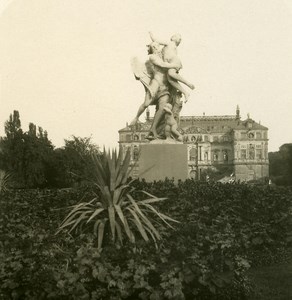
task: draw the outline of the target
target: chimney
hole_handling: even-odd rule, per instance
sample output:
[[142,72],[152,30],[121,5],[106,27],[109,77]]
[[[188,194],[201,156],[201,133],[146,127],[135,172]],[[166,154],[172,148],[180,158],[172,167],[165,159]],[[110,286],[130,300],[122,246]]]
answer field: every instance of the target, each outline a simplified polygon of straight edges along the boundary
[[236,119],[239,120],[240,118],[240,110],[239,105],[237,105],[236,110]]

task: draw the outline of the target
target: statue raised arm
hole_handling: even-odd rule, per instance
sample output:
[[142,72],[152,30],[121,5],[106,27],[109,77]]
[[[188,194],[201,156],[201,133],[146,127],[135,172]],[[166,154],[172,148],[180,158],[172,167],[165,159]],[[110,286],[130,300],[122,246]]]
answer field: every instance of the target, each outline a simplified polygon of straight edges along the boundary
[[168,90],[167,86],[168,80],[167,82],[166,69],[176,68],[176,63],[167,62],[163,61],[161,57],[160,47],[158,43],[154,42],[149,46],[148,55],[149,53],[149,60],[144,64],[140,63],[137,58],[132,59],[132,69],[136,78],[139,79],[146,89],[146,92],[144,102],[140,106],[136,115],[136,116],[130,124],[131,125],[135,125],[141,115],[149,105],[154,105],[158,91],[162,89]]
[[168,80],[171,85],[178,90],[183,94],[185,98],[185,102],[187,102],[189,98],[190,94],[179,84],[179,82],[183,83],[189,87],[190,89],[194,89],[194,85],[185,79],[178,73],[182,66],[181,62],[177,54],[177,48],[181,42],[181,38],[180,34],[176,34],[171,37],[170,41],[164,41],[160,40],[155,37],[154,36],[152,32],[149,32],[151,38],[153,42],[156,42],[164,46],[162,52],[163,56],[163,60],[167,62],[175,64],[175,68],[170,68],[168,71]]
[[156,105],[156,111],[147,139],[153,139],[165,137],[165,132],[164,128],[165,124],[165,118],[162,117],[166,114],[164,108],[167,103],[171,103],[173,106],[173,117],[178,120],[179,114],[181,107],[181,93],[169,83],[168,76],[168,69],[175,69],[178,67],[176,62],[168,62],[163,60],[162,57],[161,46],[156,42],[152,42],[149,46],[148,50],[149,58],[146,63],[141,63],[137,58],[133,58],[131,62],[132,68],[135,78],[141,82],[145,88],[145,98],[143,103],[141,104],[135,117],[130,124],[131,127],[137,123],[140,116],[149,105]]

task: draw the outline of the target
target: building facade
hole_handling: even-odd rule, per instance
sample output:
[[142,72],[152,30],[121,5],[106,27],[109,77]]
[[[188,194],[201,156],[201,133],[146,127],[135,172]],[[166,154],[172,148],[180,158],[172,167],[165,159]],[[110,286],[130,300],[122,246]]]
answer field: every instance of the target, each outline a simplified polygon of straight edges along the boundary
[[[188,146],[188,171],[189,177],[198,180],[205,180],[206,178],[217,179],[221,177],[233,175],[236,180],[246,181],[263,179],[269,177],[268,144],[268,128],[254,121],[248,116],[246,120],[241,120],[238,106],[235,115],[215,116],[181,116],[179,123],[180,131],[183,135],[183,142]],[[146,121],[132,126],[127,126],[119,131],[119,143],[123,152],[130,148],[133,167],[132,176],[137,177],[139,166],[139,149],[141,145],[150,142],[145,139],[149,131],[152,120],[149,115],[149,110],[146,114]]]

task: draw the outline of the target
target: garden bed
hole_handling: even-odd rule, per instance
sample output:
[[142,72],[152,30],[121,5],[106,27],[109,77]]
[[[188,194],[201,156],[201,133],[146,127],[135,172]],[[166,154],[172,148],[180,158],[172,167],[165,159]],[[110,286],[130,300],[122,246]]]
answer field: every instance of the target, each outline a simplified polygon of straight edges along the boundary
[[[7,299],[113,299],[245,299],[267,284],[259,279],[264,267],[273,265],[274,274],[286,276],[284,270],[291,244],[291,218],[292,188],[287,188],[250,186],[237,184],[199,183],[189,180],[176,185],[170,180],[150,184],[139,181],[134,184],[137,190],[141,189],[157,196],[169,198],[155,207],[160,211],[179,221],[179,224],[172,224],[175,228],[158,227],[164,239],[156,245],[137,239],[135,245],[129,242],[119,246],[112,244],[108,238],[102,250],[98,249],[95,236],[85,231],[80,234],[62,232],[56,235],[57,229],[68,212],[67,207],[90,198],[92,194],[91,189],[47,190],[13,190],[0,194],[1,213],[0,220],[0,298]],[[248,273],[250,266],[252,271]]]

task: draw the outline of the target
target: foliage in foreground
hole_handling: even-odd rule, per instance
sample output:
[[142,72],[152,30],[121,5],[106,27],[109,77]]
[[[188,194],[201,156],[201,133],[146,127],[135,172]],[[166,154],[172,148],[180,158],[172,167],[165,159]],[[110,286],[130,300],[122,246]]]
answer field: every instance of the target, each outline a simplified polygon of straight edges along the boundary
[[3,190],[3,192],[7,191],[9,183],[11,182],[11,173],[8,173],[2,170],[0,170],[0,194]]
[[[199,184],[192,181],[186,181],[176,186],[170,181],[148,184],[138,181],[135,186],[155,195],[168,197],[168,201],[159,203],[159,210],[182,222],[176,226],[176,231],[163,231],[164,237],[156,249],[153,244],[146,243],[142,240],[138,241],[135,248],[126,241],[121,249],[110,243],[100,250],[93,234],[82,234],[73,239],[70,235],[62,233],[55,235],[56,229],[65,215],[65,207],[76,204],[82,196],[91,197],[92,191],[81,190],[37,191],[9,191],[0,195],[1,214],[0,219],[0,299],[173,299],[246,299],[251,287],[246,276],[246,271],[250,265],[268,264],[279,261],[285,261],[288,249],[291,245],[290,227],[291,223],[292,190],[288,188],[251,187],[244,185]],[[140,197],[134,193],[135,199]]]
[[147,242],[152,239],[155,243],[162,238],[156,226],[161,226],[164,222],[168,227],[172,227],[167,221],[177,222],[153,208],[153,204],[166,200],[166,198],[158,198],[144,191],[139,192],[149,197],[138,201],[133,198],[132,193],[135,190],[131,182],[127,182],[131,170],[129,168],[130,156],[130,152],[127,151],[124,158],[122,152],[111,151],[112,153],[104,151],[102,155],[94,155],[92,162],[96,170],[94,175],[93,188],[94,198],[74,205],[71,210],[62,223],[58,231],[59,232],[69,227],[69,233],[76,229],[82,232],[89,228],[91,228],[98,241],[98,248],[101,249],[104,241],[104,236],[111,237],[112,242],[122,245],[125,237],[132,243],[136,243],[136,232]]

